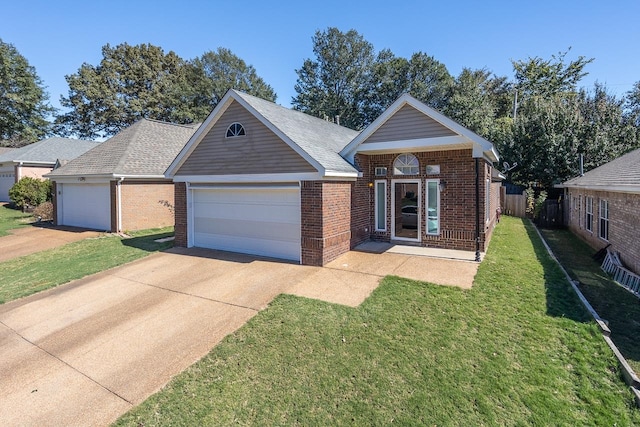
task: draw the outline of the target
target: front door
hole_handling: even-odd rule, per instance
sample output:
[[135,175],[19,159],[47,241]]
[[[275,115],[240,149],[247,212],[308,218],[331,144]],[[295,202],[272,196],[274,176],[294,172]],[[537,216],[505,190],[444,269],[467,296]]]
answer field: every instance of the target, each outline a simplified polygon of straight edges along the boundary
[[392,207],[391,211],[392,219],[392,239],[420,242],[421,210],[421,201],[420,180],[392,180]]

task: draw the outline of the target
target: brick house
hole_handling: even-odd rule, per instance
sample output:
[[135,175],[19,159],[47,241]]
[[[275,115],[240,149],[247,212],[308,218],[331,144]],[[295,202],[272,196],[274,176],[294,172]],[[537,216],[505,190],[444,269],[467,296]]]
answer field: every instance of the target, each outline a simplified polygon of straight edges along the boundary
[[45,174],[52,171],[58,161],[65,161],[74,159],[89,150],[97,146],[99,142],[66,138],[52,137],[16,149],[0,152],[0,202],[9,202],[9,189],[23,177],[29,177],[42,179]]
[[174,224],[173,208],[174,188],[172,181],[164,177],[165,170],[194,132],[198,125],[179,125],[146,119],[142,119],[91,150],[45,175],[54,183],[54,222],[58,225],[72,226],[117,232],[169,226]]
[[640,148],[568,181],[561,185],[565,190],[565,199],[568,204],[568,228],[595,249],[600,249],[611,243],[611,249],[618,252],[623,263],[636,273],[640,273]]
[[164,175],[175,182],[176,245],[202,247],[276,257],[311,265],[323,265],[365,241],[374,240],[410,245],[481,252],[486,249],[496,220],[500,183],[492,166],[499,158],[492,144],[408,95],[403,95],[376,120],[360,133],[231,89],[178,155]]

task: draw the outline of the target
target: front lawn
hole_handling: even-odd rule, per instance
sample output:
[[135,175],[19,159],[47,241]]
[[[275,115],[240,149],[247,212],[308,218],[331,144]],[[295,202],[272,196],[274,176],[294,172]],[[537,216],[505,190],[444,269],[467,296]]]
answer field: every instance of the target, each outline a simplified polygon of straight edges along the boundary
[[156,243],[154,240],[173,235],[173,227],[161,229],[153,229],[131,233],[133,238],[126,239],[116,235],[107,235],[96,238],[90,238],[48,250],[0,263],[0,304],[15,299],[22,297],[95,273],[141,258],[154,252],[166,249],[172,246],[174,242]]
[[146,426],[241,425],[479,425],[640,425],[640,412],[634,406],[631,391],[624,385],[617,362],[597,328],[579,302],[557,265],[550,259],[532,227],[517,219],[505,217],[495,232],[491,245],[471,290],[462,290],[388,276],[363,304],[356,309],[283,294],[236,333],[229,336],[208,355],[174,379],[169,385],[121,418],[116,425]]
[[617,284],[600,267],[601,263],[594,260],[592,256],[596,251],[568,230],[541,230],[545,239],[559,260],[572,278],[580,282],[580,289],[590,303],[601,317],[608,321],[612,339],[627,361],[636,373],[640,373],[640,317],[640,301],[632,294]]
[[25,213],[19,210],[9,208],[8,205],[2,204],[0,207],[0,237],[8,235],[9,230],[25,226],[33,221],[31,214]]

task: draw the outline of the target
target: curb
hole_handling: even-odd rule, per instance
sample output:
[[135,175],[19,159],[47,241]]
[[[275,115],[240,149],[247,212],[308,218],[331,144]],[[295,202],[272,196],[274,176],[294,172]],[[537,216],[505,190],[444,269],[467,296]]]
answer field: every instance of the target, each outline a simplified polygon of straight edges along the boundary
[[636,406],[640,409],[640,380],[610,337],[611,332],[605,321],[601,318],[581,292],[578,287],[579,282],[572,279],[556,257],[535,224],[529,220],[542,242],[551,258],[555,261],[562,271],[582,303],[589,312],[596,322],[601,330],[604,339],[615,355],[618,360],[621,367],[624,380],[627,385],[630,386],[632,393],[633,391]]

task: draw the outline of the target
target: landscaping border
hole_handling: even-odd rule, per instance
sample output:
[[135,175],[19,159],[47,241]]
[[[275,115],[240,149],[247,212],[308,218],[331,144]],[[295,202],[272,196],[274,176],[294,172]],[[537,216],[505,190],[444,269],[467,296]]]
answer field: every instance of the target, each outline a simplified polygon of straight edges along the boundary
[[617,358],[620,364],[625,382],[631,389],[634,394],[636,406],[640,409],[640,380],[610,337],[611,332],[606,321],[601,318],[582,293],[578,287],[579,282],[572,279],[557,258],[536,226],[529,220],[530,224],[533,226],[544,245],[551,258],[556,262],[564,274],[582,303],[592,316],[599,326],[602,332],[605,341],[611,349]]

